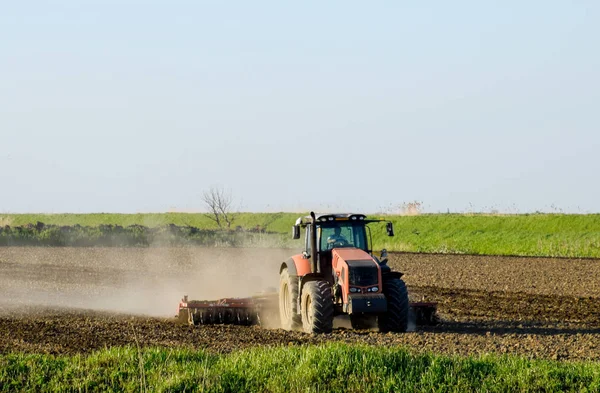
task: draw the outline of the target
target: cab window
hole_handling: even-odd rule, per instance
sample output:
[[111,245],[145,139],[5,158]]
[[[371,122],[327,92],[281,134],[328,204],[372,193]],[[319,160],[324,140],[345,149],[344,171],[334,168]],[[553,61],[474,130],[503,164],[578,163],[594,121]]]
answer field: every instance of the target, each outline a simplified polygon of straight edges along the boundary
[[337,223],[320,228],[320,250],[323,251],[330,250],[334,248],[354,247],[367,250],[365,231],[365,226],[361,224]]

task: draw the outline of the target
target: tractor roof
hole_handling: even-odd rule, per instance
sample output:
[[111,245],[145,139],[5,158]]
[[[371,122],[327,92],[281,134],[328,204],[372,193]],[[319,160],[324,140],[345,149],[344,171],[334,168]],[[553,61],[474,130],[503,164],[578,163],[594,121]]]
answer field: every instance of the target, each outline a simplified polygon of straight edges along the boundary
[[[320,222],[337,221],[351,221],[358,220],[365,221],[367,216],[363,214],[347,213],[325,213],[323,214],[315,214],[316,221]],[[296,225],[306,225],[312,222],[311,216],[305,216],[303,217],[299,217],[296,222]]]

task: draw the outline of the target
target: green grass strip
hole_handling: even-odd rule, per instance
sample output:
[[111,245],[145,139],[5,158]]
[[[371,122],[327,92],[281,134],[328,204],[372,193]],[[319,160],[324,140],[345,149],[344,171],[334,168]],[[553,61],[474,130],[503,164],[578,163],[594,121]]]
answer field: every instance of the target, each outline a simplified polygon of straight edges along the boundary
[[572,363],[541,360],[530,360],[520,357],[487,355],[479,357],[452,357],[429,354],[415,354],[401,348],[384,348],[359,345],[330,344],[322,346],[255,348],[224,355],[212,355],[205,352],[182,349],[137,349],[133,347],[110,348],[89,355],[59,356],[13,353],[0,356],[0,392],[25,391],[98,391],[119,392],[123,391],[184,392],[206,391],[211,392],[600,392],[600,363]]
[[[395,225],[396,237],[386,237],[383,224],[371,224],[375,250],[386,248],[391,251],[401,251],[431,253],[458,253],[482,255],[504,255],[600,258],[600,214],[579,215],[557,214],[485,215],[479,214],[425,214],[414,216],[385,216]],[[149,214],[15,214],[0,216],[0,226],[34,224],[39,221],[46,224],[94,226],[109,224],[126,226],[136,224],[153,227],[171,224],[196,227],[202,229],[217,229],[216,224],[202,214],[174,213],[153,213]],[[235,213],[233,228],[239,226],[245,229],[259,228],[289,237],[291,227],[300,213]],[[302,241],[281,240],[275,236],[273,241],[267,243],[279,246],[302,248]]]

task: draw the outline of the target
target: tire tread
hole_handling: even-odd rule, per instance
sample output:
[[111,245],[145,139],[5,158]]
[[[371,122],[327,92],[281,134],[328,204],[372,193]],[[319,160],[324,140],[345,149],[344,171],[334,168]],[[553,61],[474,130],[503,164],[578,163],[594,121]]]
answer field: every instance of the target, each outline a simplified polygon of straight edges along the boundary
[[[288,285],[290,289],[291,307],[291,312],[292,314],[291,321],[284,321],[283,315],[280,309],[280,315],[281,325],[283,329],[290,330],[300,330],[302,326],[302,321],[301,316],[298,312],[297,308],[299,292],[298,285],[298,281],[296,276],[291,276],[286,268],[281,272],[280,279],[280,292],[283,281],[286,280]],[[280,301],[280,308],[281,306],[281,299]]]
[[[332,291],[329,283],[325,281],[310,281],[304,285],[302,296],[302,306],[304,307],[307,297],[311,297],[312,306],[310,310],[302,310],[302,319],[304,331],[308,333],[331,333],[333,326],[334,309]],[[306,317],[308,313],[312,313],[312,323],[310,323]]]
[[408,328],[409,312],[409,308],[410,308],[407,288],[403,280],[396,278],[384,280],[383,285],[383,292],[386,296],[388,307],[388,311],[384,314],[380,315],[378,319],[378,325],[380,332],[406,332]]

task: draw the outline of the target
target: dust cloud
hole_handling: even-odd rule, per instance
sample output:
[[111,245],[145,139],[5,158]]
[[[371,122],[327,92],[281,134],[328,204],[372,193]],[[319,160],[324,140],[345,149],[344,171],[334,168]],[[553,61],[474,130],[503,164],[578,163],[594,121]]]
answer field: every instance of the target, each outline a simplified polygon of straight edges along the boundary
[[278,285],[280,264],[292,254],[294,250],[181,247],[117,248],[69,248],[9,247],[0,249],[0,312],[31,306],[56,307],[69,307],[166,317],[174,316],[179,302],[185,294],[191,299],[210,300],[226,297],[247,297],[267,291],[275,291]]

